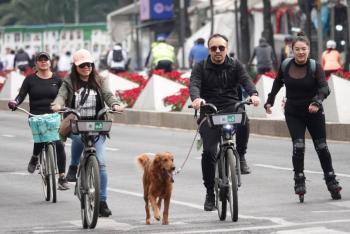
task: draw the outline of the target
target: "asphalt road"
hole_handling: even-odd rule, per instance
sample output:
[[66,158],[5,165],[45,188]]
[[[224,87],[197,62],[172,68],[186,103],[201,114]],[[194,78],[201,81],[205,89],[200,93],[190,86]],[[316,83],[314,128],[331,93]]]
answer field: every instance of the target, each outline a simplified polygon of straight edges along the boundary
[[[249,142],[248,162],[252,170],[252,174],[243,176],[243,183],[239,191],[239,222],[219,221],[217,212],[203,212],[205,192],[202,182],[200,164],[200,152],[194,149],[180,174],[176,175],[175,180],[169,218],[170,225],[163,225],[153,219],[151,225],[145,225],[145,216],[142,183],[142,174],[135,165],[135,158],[139,153],[148,152],[169,151],[175,155],[175,164],[179,167],[185,159],[195,133],[194,131],[139,126],[113,125],[111,137],[107,144],[107,156],[109,177],[108,204],[114,214],[109,218],[99,218],[96,229],[88,231],[92,233],[276,233],[282,234],[297,233],[350,233],[350,173],[349,142],[329,142],[329,147],[333,157],[333,164],[343,189],[342,200],[333,201],[325,185],[319,162],[311,142],[307,140],[305,165],[307,181],[307,193],[303,204],[299,203],[298,197],[294,195],[291,165],[291,141],[286,138],[275,138],[253,135]],[[81,224],[79,203],[73,192],[74,184],[70,183],[71,189],[67,191],[58,191],[58,200],[56,204],[44,201],[39,175],[36,173],[32,175],[27,173],[26,168],[32,152],[32,137],[24,114],[20,112],[0,111],[0,185],[0,233],[86,233]],[[70,158],[70,141],[66,147],[68,162]]]

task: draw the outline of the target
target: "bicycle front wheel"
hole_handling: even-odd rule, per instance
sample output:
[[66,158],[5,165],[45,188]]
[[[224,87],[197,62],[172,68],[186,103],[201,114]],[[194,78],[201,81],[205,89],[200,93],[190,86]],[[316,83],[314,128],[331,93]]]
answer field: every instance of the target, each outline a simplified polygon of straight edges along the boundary
[[229,182],[229,189],[228,198],[230,209],[230,210],[232,221],[236,222],[238,219],[238,186],[236,162],[236,158],[234,153],[232,149],[228,149],[226,152],[226,166],[227,174]]
[[85,222],[83,219],[83,223],[86,222],[88,228],[95,228],[98,218],[99,212],[100,190],[100,182],[99,165],[96,157],[91,155],[88,158],[86,162],[85,175],[84,183],[85,191],[83,195],[84,208]]
[[47,174],[49,182],[49,186],[48,186],[51,191],[52,195],[52,202],[55,203],[56,203],[57,199],[57,189],[56,185],[55,166],[55,155],[56,151],[54,146],[52,145],[54,144],[48,144],[46,148],[46,159],[48,167]]
[[219,219],[222,221],[226,219],[227,207],[227,197],[226,199],[227,193],[227,186],[225,186],[223,171],[223,167],[225,163],[223,159],[218,158],[216,163],[215,170],[215,181],[214,185],[215,197],[216,201],[215,201],[218,212]]
[[49,201],[50,199],[51,194],[50,183],[49,174],[48,176],[49,168],[49,163],[47,160],[46,151],[44,150],[41,151],[40,158],[39,173],[41,177],[42,181],[42,185],[44,197],[46,201]]

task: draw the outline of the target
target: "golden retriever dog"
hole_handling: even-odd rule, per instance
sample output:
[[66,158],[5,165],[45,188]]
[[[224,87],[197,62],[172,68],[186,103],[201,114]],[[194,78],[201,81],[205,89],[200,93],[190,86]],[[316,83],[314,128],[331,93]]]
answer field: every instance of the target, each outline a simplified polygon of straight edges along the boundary
[[159,221],[160,219],[160,212],[162,200],[164,199],[164,208],[163,213],[162,224],[166,225],[169,223],[168,219],[169,207],[172,190],[173,177],[173,173],[175,169],[174,162],[174,158],[172,154],[168,152],[161,152],[163,153],[151,154],[145,153],[140,155],[136,157],[136,163],[144,170],[143,176],[143,180],[144,196],[146,216],[146,224],[150,224],[150,207],[151,205],[154,214],[154,218]]

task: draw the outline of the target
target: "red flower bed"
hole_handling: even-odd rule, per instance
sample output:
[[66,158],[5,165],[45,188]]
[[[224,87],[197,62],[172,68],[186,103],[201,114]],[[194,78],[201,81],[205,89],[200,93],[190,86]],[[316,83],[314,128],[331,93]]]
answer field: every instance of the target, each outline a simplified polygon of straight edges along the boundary
[[146,83],[147,79],[146,80],[143,76],[136,73],[122,72],[121,72],[117,74],[119,76],[129,80],[136,83],[140,85],[144,85],[142,84]]
[[183,78],[180,76],[184,73],[179,72],[175,70],[174,70],[170,72],[166,72],[162,69],[158,69],[160,70],[153,70],[152,73],[169,79],[177,82],[182,84],[186,86],[189,86],[189,79],[187,78]]
[[189,96],[189,88],[186,87],[181,89],[174,95],[168,96],[163,99],[165,107],[166,106],[171,105],[171,110],[174,111],[181,111],[181,110],[185,104]]
[[129,108],[133,107],[134,104],[141,92],[144,87],[143,86],[139,86],[139,87],[127,90],[119,91],[117,91],[121,99],[126,105],[126,107],[130,107]]
[[[347,80],[350,80],[350,72],[345,71],[343,68],[338,69],[335,73],[332,74],[335,74],[337,76]],[[326,78],[329,79],[329,77]]]
[[146,85],[148,81],[148,79],[145,79],[143,76],[136,73],[122,72],[123,73],[118,73],[118,76],[120,76],[134,82],[139,84],[139,87],[127,90],[121,90],[117,91],[121,99],[126,105],[126,107],[130,108],[133,107],[133,106],[140,94],[143,89]]
[[258,74],[257,73],[256,78],[257,79],[253,80],[254,84],[256,84],[258,82],[262,75],[264,75],[270,78],[275,79],[277,75],[277,73],[273,71],[269,71],[271,72],[266,72],[263,74]]

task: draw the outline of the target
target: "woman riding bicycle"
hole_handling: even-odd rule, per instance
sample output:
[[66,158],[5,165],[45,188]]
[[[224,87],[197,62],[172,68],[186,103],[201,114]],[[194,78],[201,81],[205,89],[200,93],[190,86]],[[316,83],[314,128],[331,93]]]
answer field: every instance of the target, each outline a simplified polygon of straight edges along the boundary
[[[92,55],[85,49],[77,50],[73,55],[73,63],[69,77],[65,78],[57,96],[52,105],[52,110],[56,112],[60,110],[62,106],[64,106],[75,109],[80,109],[81,119],[96,119],[97,114],[106,104],[116,111],[123,111],[123,107],[120,105],[120,98],[114,96],[109,89],[107,80],[98,75],[95,66]],[[106,203],[107,197],[107,174],[105,158],[105,145],[106,135],[101,135],[96,143],[96,154],[100,167],[100,176],[101,180],[100,189],[100,215],[103,217],[107,217],[112,214]],[[77,168],[84,146],[80,135],[72,135],[68,136],[72,139],[71,154],[71,162],[67,176],[68,181],[76,181]]]
[[[198,110],[202,102],[208,102],[213,104],[217,107],[219,111],[224,110],[231,112],[235,111],[232,104],[240,101],[238,89],[240,89],[240,84],[246,90],[255,106],[259,105],[260,99],[253,83],[247,72],[242,65],[237,59],[233,59],[227,56],[228,46],[228,39],[224,36],[220,34],[214,34],[208,39],[209,56],[207,60],[195,65],[190,78],[190,94],[193,108]],[[215,166],[217,149],[220,139],[220,128],[210,128],[206,121],[201,125],[200,134],[203,141],[202,166],[202,174],[207,193],[204,205],[204,211],[211,211],[215,209],[214,181],[215,173]],[[246,164],[245,160],[242,156],[240,164]],[[231,107],[231,109],[226,109]]]
[[[36,55],[35,60],[36,72],[26,77],[23,82],[18,95],[14,100],[9,102],[8,105],[10,109],[15,110],[17,106],[23,102],[27,94],[29,95],[29,104],[31,114],[39,115],[48,113],[52,113],[50,106],[51,103],[55,98],[62,83],[61,79],[53,74],[50,69],[51,66],[50,57],[46,52],[40,52]],[[69,189],[68,183],[65,177],[66,156],[63,143],[60,141],[55,141],[57,154],[57,162],[59,174],[58,184],[58,188],[62,190]],[[34,143],[33,154],[28,165],[28,172],[33,173],[37,167],[38,157],[42,150],[44,143]]]

